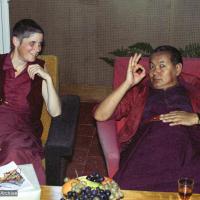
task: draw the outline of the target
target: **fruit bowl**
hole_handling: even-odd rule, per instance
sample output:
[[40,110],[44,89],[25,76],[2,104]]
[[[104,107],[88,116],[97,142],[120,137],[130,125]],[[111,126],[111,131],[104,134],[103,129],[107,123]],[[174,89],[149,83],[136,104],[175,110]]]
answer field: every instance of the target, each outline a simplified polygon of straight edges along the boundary
[[114,180],[108,177],[103,177],[96,172],[95,172],[91,174],[91,175],[78,177],[73,179],[65,179],[65,183],[63,184],[62,189],[63,199],[68,200],[116,200],[123,199],[123,194],[118,185]]

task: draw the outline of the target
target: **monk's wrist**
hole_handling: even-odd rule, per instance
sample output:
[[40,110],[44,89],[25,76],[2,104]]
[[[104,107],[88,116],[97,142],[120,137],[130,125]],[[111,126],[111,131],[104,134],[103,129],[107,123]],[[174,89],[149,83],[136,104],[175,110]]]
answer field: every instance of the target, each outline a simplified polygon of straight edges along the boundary
[[126,91],[133,87],[133,85],[127,81],[124,81],[123,83],[123,87]]
[[200,113],[196,113],[198,118],[197,124],[200,125]]

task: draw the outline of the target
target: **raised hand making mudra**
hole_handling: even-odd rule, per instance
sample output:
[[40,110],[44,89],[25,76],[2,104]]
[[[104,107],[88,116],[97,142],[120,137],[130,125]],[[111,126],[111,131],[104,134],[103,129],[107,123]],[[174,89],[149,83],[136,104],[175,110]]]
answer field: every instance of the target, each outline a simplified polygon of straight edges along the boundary
[[200,176],[198,172],[200,168],[200,127],[199,116],[200,108],[198,91],[184,79],[180,78],[183,66],[182,58],[180,52],[174,47],[165,45],[159,47],[154,50],[149,59],[149,69],[147,73],[144,67],[140,65],[141,54],[136,54],[129,60],[126,77],[122,84],[100,103],[96,109],[94,114],[95,120],[102,121],[112,119],[118,120],[124,117],[128,118],[126,123],[119,133],[118,139],[121,149],[121,157],[119,169],[115,175],[114,178],[123,189],[149,190],[158,191],[176,191],[177,187],[177,180],[182,176],[191,177],[195,179],[195,184],[196,192],[200,192]]
[[132,57],[130,58],[128,66],[126,80],[128,85],[129,83],[130,87],[132,87],[140,82],[146,75],[146,73],[144,67],[139,64],[138,63],[142,55],[137,53]]
[[115,109],[121,100],[128,90],[139,83],[146,75],[146,73],[144,67],[139,64],[138,63],[142,55],[140,54],[135,54],[134,56],[130,58],[127,70],[126,78],[124,82],[121,84],[119,88],[118,88],[107,97],[98,107],[95,112],[95,119],[99,121],[103,121],[109,119],[115,110]]

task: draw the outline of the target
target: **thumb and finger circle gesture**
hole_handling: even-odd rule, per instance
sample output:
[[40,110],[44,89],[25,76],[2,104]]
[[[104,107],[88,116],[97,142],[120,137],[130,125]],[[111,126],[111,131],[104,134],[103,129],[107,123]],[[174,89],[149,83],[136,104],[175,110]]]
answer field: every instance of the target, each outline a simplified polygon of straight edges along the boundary
[[128,83],[129,83],[131,87],[137,84],[146,76],[146,72],[143,66],[139,64],[138,63],[142,55],[140,54],[135,53],[134,56],[132,56],[129,60],[128,68],[127,70],[126,81],[128,81]]

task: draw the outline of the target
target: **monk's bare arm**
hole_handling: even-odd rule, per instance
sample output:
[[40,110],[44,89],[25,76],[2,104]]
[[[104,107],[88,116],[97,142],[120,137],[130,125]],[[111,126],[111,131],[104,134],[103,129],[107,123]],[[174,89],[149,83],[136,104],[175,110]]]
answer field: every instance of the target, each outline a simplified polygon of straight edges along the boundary
[[94,118],[98,121],[104,121],[110,118],[114,112],[116,108],[122,99],[129,89],[139,83],[146,75],[145,68],[144,70],[143,66],[139,65],[138,62],[141,57],[141,54],[135,54],[134,56],[130,58],[127,70],[126,78],[124,82],[116,89],[106,98],[100,104],[97,108],[94,114]]
[[129,89],[131,87],[125,82],[124,82],[115,90],[106,98],[100,103],[96,110],[94,114],[94,118],[98,121],[104,121],[110,118],[123,97]]

